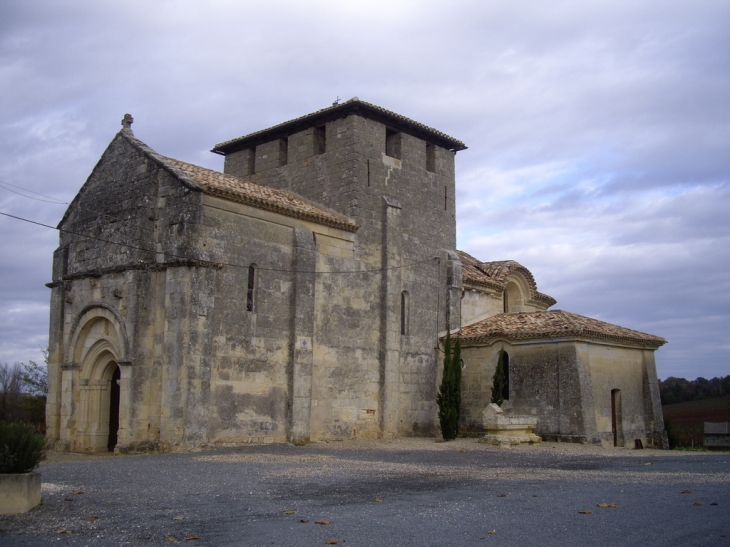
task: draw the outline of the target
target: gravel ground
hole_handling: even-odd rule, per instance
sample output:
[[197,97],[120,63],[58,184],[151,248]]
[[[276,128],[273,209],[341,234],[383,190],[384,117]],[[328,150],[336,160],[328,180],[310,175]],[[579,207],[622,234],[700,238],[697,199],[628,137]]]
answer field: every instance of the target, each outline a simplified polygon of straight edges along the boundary
[[167,545],[174,542],[195,546],[325,546],[329,539],[344,547],[376,546],[601,545],[730,545],[730,452],[712,453],[614,449],[560,443],[505,449],[478,444],[475,439],[460,439],[447,443],[426,439],[401,439],[393,441],[357,441],[314,443],[301,448],[290,445],[256,446],[167,455],[103,456],[51,453],[43,466],[43,504],[23,515],[0,517],[0,546],[70,545]]

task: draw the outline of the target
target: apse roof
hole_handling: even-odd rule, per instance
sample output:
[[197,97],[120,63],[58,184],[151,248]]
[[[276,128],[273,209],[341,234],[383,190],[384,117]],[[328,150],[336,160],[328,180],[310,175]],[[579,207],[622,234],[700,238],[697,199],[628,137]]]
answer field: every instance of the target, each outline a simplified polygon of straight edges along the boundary
[[482,262],[462,250],[457,252],[462,263],[462,274],[464,283],[496,289],[500,291],[504,289],[511,275],[518,272],[522,275],[529,286],[532,298],[543,302],[550,306],[554,305],[557,301],[550,296],[538,291],[536,282],[531,272],[525,267],[513,260]]
[[571,338],[580,338],[625,344],[655,349],[667,343],[665,338],[637,331],[562,310],[541,311],[498,314],[463,328],[453,337],[458,337],[464,345],[484,343],[490,343],[498,339],[516,342],[520,341]]

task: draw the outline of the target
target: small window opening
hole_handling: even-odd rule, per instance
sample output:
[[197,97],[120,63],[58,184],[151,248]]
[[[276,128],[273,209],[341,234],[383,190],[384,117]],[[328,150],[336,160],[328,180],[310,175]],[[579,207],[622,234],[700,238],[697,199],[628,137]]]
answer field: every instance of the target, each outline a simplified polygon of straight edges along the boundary
[[288,139],[289,138],[285,137],[279,140],[279,166],[285,166],[288,162]]
[[370,159],[369,158],[367,161],[367,186],[370,187],[371,183],[370,161]]
[[386,129],[386,155],[397,159],[401,159],[401,133],[395,131],[390,129]]
[[408,335],[409,311],[409,296],[407,291],[403,291],[401,294],[401,335]]
[[247,296],[247,302],[246,306],[247,312],[254,312],[255,308],[255,277],[256,273],[254,265],[250,265],[248,271]]
[[426,167],[427,171],[432,172],[436,172],[436,149],[435,145],[427,143],[426,146]]
[[507,313],[509,308],[508,301],[508,295],[507,290],[504,290],[503,295],[503,313]]
[[448,197],[447,186],[444,186],[444,210],[447,210],[448,208]]
[[502,392],[502,397],[505,401],[509,400],[509,356],[507,352],[502,352],[502,359],[500,365],[503,369],[504,377],[505,380],[504,385]]
[[322,126],[315,128],[314,133],[314,154],[319,155],[325,153],[326,149],[326,127]]

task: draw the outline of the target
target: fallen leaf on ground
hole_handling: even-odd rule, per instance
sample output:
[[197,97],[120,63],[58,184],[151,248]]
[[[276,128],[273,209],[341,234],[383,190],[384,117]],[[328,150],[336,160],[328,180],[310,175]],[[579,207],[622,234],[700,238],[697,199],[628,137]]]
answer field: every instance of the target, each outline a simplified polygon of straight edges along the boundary
[[459,452],[466,452],[466,450],[464,449],[460,449]]
[[717,502],[713,502],[709,504],[712,506],[717,506],[718,504]]
[[327,520],[317,520],[319,521],[315,521],[315,524],[323,525],[327,525],[331,524],[331,522]]
[[283,510],[283,514],[291,515],[296,514],[296,511],[294,510],[285,510],[284,512]]
[[180,521],[184,520],[185,517],[183,516],[176,516],[171,519],[175,521]]
[[70,493],[73,495],[79,495],[84,493],[83,491],[79,490],[74,490]]
[[86,516],[88,517],[84,517],[83,520],[88,521],[94,521],[98,519],[98,517],[94,516]]
[[329,539],[324,543],[327,545],[335,545],[339,543],[337,540],[333,539]]
[[374,501],[377,502],[382,502],[382,499],[380,497],[376,497]]
[[494,535],[496,534],[496,530],[490,530],[486,532],[488,533],[486,534],[490,535]]
[[64,498],[64,501],[69,501],[67,502],[73,501],[72,498]]
[[503,493],[501,494],[500,494],[496,497],[507,497],[507,494]]
[[694,501],[693,506],[702,506],[703,504],[699,502],[695,502]]
[[309,519],[301,519],[300,522],[303,523],[309,523]]
[[71,530],[61,529],[55,530],[55,533],[58,534],[70,534],[72,533]]
[[600,503],[596,505],[598,506],[596,507],[603,508],[616,508],[618,504],[614,503]]
[[680,493],[685,494],[689,494],[693,491],[686,489],[688,490],[684,490]]
[[177,539],[171,536],[167,536],[166,539],[166,541],[171,542],[177,542]]
[[650,466],[648,465],[653,465],[653,464],[652,462],[648,462],[643,465]]
[[197,540],[201,538],[197,535],[192,535],[184,538],[184,539],[188,541],[193,540]]
[[579,510],[578,513],[581,514],[591,514],[591,511],[589,510]]

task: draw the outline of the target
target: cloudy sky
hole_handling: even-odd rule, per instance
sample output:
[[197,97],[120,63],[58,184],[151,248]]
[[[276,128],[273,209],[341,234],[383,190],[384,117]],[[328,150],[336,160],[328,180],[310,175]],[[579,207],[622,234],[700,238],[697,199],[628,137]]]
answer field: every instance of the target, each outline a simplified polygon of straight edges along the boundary
[[[373,1],[67,1],[1,0],[0,5],[0,211],[55,226],[118,128],[124,112],[135,115],[134,134],[162,154],[219,170],[223,159],[208,152],[214,144],[299,116],[355,96],[420,121],[464,141],[470,148],[457,155],[458,247],[484,260],[515,259],[533,271],[540,290],[558,299],[556,307],[668,338],[669,343],[657,352],[658,376],[711,377],[730,373],[730,2],[716,0],[668,1]],[[39,360],[47,339],[52,252],[59,236],[52,230],[0,215],[0,362]]]

